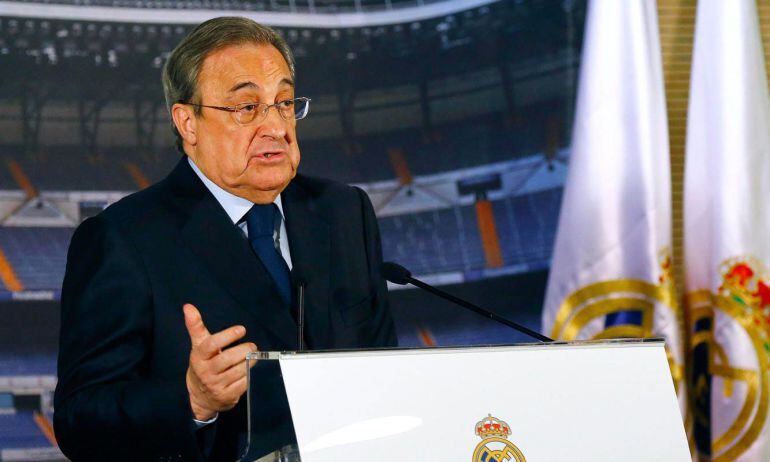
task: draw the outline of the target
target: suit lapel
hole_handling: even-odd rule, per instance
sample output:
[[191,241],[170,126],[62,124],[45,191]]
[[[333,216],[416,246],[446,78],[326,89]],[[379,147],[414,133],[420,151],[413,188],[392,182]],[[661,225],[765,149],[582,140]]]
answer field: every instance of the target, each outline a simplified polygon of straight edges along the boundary
[[301,185],[301,180],[294,179],[282,194],[282,199],[293,267],[300,271],[307,282],[305,310],[306,338],[309,348],[316,349],[329,348],[330,342],[329,296],[330,278],[330,259],[331,247],[329,225],[323,218],[316,200]]
[[[188,217],[181,230],[182,240],[202,261],[217,281],[237,302],[246,314],[255,318],[260,326],[270,331],[281,340],[280,348],[291,348],[296,342],[296,326],[289,313],[285,308],[270,276],[252,251],[246,239],[232,222],[223,209],[183,158],[180,164],[170,178],[190,200]],[[270,348],[280,347],[276,345]]]

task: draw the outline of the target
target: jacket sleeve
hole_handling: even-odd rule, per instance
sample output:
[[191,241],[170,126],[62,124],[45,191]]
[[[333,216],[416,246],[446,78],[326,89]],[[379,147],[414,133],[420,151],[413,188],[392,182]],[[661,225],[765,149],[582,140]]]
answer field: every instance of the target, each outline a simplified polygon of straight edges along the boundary
[[366,251],[368,259],[368,269],[375,296],[373,303],[374,313],[372,320],[373,335],[369,347],[397,347],[397,337],[389,305],[387,285],[381,274],[381,266],[383,261],[381,239],[377,219],[369,197],[362,189],[356,188],[360,198],[362,210]]
[[152,293],[146,270],[135,248],[102,217],[87,219],[76,231],[70,245],[61,301],[61,325],[58,368],[59,379],[54,398],[54,426],[58,442],[63,452],[74,461],[99,460],[202,460],[198,445],[184,377],[174,380],[153,379],[148,373],[149,353],[152,347],[153,314]]

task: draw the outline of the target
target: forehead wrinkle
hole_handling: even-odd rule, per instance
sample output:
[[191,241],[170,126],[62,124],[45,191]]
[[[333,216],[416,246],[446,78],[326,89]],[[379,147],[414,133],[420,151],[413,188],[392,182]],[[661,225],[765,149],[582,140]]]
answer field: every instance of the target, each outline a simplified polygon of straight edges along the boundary
[[259,85],[252,81],[241,81],[232,86],[228,91],[229,93],[233,93],[244,88],[252,88],[257,89],[261,87]]
[[211,88],[217,93],[232,94],[239,90],[246,88],[258,90],[265,90],[274,84],[277,89],[286,85],[294,89],[294,83],[290,76],[290,70],[282,55],[273,46],[267,47],[260,45],[254,47],[259,51],[258,55],[250,53],[237,59],[233,57],[233,51],[248,50],[251,46],[234,45],[214,52],[205,58],[201,71],[201,76],[205,76],[206,83],[217,86],[216,81],[223,83],[228,81],[234,83],[222,89]]
[[293,88],[294,84],[290,77],[287,77],[287,73],[282,68],[279,64],[271,69],[267,69],[265,75],[267,77],[271,80],[274,81],[278,80],[276,87],[280,88],[287,85]]
[[[248,89],[259,90],[263,88],[260,84],[256,83],[251,77],[253,76],[238,76],[234,85],[229,88],[228,93],[232,94],[244,89]],[[288,87],[293,89],[295,86],[294,82],[289,78],[285,77],[278,83],[277,87]],[[245,77],[246,80],[240,80],[240,77]]]

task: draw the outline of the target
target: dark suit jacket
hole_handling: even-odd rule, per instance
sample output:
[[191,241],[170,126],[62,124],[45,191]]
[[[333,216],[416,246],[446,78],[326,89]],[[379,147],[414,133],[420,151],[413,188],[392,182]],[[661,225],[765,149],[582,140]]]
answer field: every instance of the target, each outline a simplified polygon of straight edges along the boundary
[[[181,306],[188,301],[198,307],[211,333],[238,324],[246,326],[246,339],[263,351],[296,350],[296,325],[272,281],[243,235],[183,158],[167,178],[147,189],[127,197],[79,225],[70,245],[61,301],[62,314],[54,424],[60,447],[72,460],[236,460],[245,446],[246,428],[245,396],[233,410],[220,414],[216,424],[196,431],[184,380],[191,346]],[[292,260],[306,280],[306,341],[310,349],[341,349],[395,346],[396,339],[384,282],[378,270],[382,257],[378,228],[370,201],[360,189],[298,175],[281,195]],[[257,398],[251,407],[257,417],[250,452],[257,457],[296,440],[278,364],[261,362],[254,373]]]

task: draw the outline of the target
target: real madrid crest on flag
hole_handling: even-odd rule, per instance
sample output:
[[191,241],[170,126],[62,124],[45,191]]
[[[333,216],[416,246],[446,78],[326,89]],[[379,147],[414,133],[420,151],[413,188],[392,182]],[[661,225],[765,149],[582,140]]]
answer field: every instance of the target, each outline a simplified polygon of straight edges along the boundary
[[717,291],[701,290],[688,294],[688,304],[693,322],[692,343],[695,352],[703,355],[704,359],[694,364],[694,393],[697,406],[696,411],[707,413],[706,408],[711,407],[712,422],[710,444],[707,448],[715,461],[736,460],[759,441],[768,417],[768,402],[770,394],[770,380],[766,372],[770,366],[770,275],[761,261],[751,256],[728,258],[719,267],[722,282]]
[[770,102],[757,4],[752,0],[716,1],[698,1],[689,99],[685,173],[684,204],[685,282],[692,355],[692,387],[696,448],[702,459],[714,462],[767,462],[770,458],[770,269],[770,209],[767,204],[770,188]]
[[[667,119],[656,5],[652,0],[632,1],[594,0],[589,3],[568,175],[565,187],[543,311],[542,331],[551,338],[570,341],[621,338],[663,337],[666,341],[666,351],[682,414],[687,417],[684,329],[683,318],[673,280],[671,181]],[[639,78],[617,80],[617,75],[633,75]]]
[[473,454],[472,462],[526,462],[524,455],[508,438],[511,433],[509,425],[505,422],[489,415],[476,423],[475,430],[475,434],[483,439],[476,447]]
[[[711,454],[715,461],[733,461],[756,443],[768,417],[769,376],[766,372],[770,364],[770,276],[762,263],[751,256],[727,259],[719,266],[723,281],[716,294],[704,289],[688,294],[688,303],[694,327],[692,342],[695,351],[702,351],[708,359],[694,365],[696,403],[708,403],[712,405],[712,413],[720,416],[712,423]],[[721,329],[716,334],[712,331],[716,323]]]

